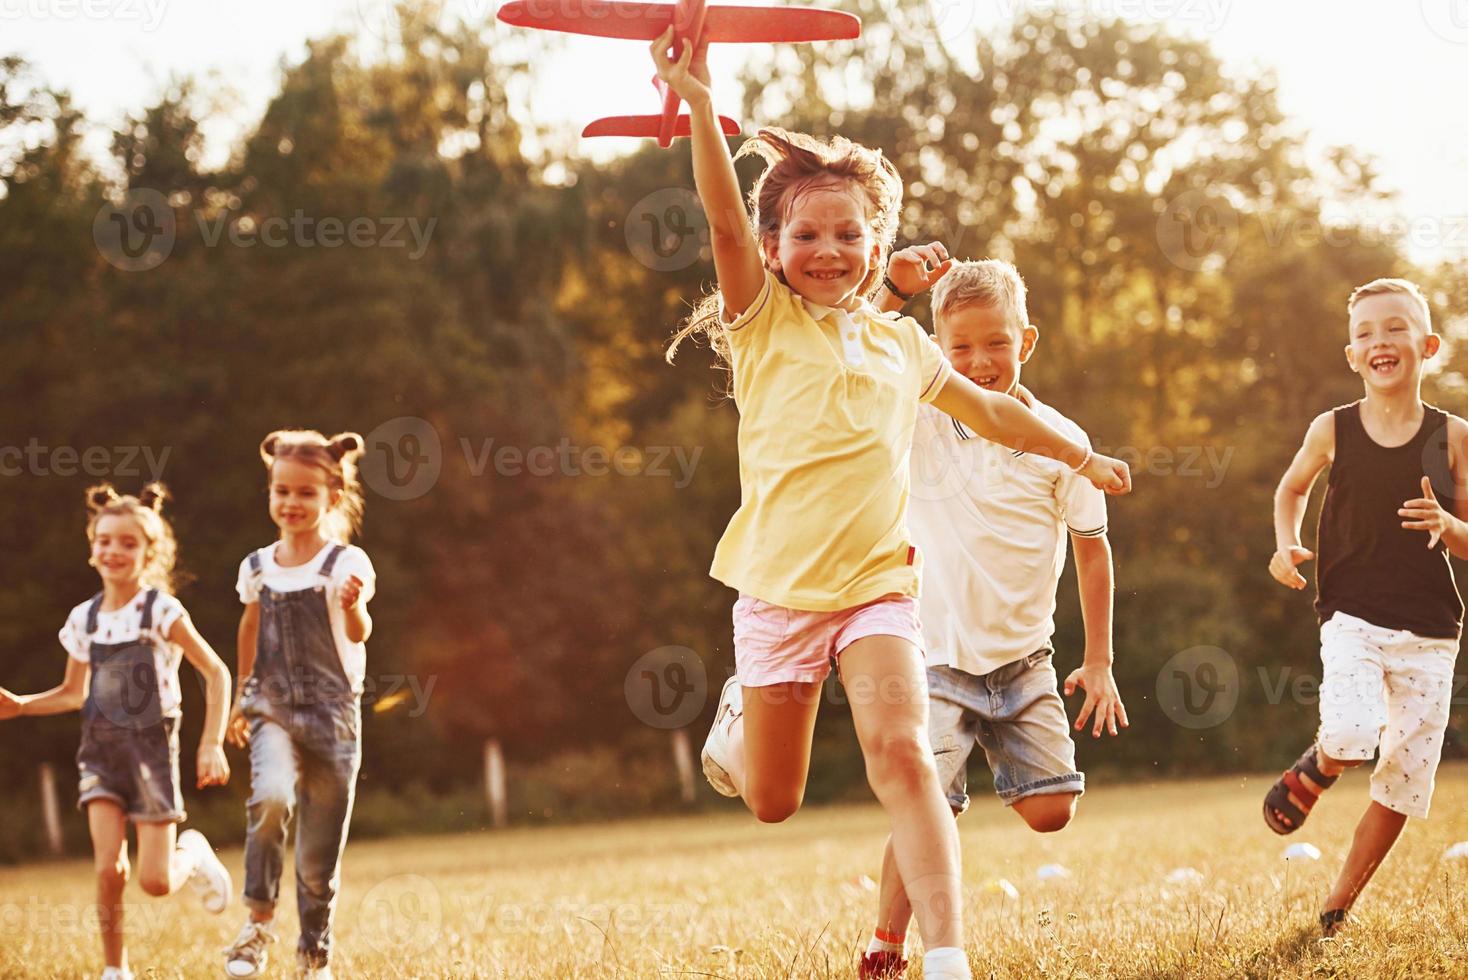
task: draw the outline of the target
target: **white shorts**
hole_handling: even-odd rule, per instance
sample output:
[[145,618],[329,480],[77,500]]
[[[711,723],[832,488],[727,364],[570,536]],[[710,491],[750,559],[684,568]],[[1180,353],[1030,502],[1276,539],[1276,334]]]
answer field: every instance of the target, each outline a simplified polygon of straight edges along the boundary
[[1324,754],[1341,761],[1366,761],[1379,751],[1378,761],[1371,778],[1371,798],[1383,806],[1410,817],[1427,817],[1448,721],[1458,640],[1422,637],[1405,630],[1388,629],[1337,611],[1321,628],[1322,677],[1318,742]]

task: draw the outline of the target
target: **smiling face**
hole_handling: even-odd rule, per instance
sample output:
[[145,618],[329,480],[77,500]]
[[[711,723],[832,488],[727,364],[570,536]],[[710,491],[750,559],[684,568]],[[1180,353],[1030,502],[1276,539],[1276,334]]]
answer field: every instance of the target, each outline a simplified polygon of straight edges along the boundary
[[1398,293],[1380,293],[1362,297],[1352,309],[1350,321],[1350,341],[1344,350],[1351,369],[1362,377],[1369,390],[1385,394],[1408,386],[1414,390],[1419,386],[1424,362],[1438,353],[1440,338],[1429,330],[1422,318],[1421,307],[1412,297]]
[[294,534],[320,530],[323,521],[337,501],[342,491],[330,488],[327,474],[322,468],[288,457],[276,459],[272,466],[269,488],[271,518],[283,533]]
[[763,243],[767,265],[783,278],[792,290],[819,305],[853,310],[860,301],[863,286],[880,256],[880,248],[872,233],[864,199],[860,191],[848,181],[817,184],[795,192],[777,234],[765,236]]
[[92,562],[104,582],[124,590],[137,587],[150,557],[151,545],[138,520],[133,517],[121,514],[104,514],[98,518],[93,529],[91,547]]
[[936,316],[935,332],[938,343],[954,369],[984,389],[1013,394],[1019,382],[1021,367],[1031,357],[1039,332],[1032,324],[1021,327],[995,305],[968,304]]

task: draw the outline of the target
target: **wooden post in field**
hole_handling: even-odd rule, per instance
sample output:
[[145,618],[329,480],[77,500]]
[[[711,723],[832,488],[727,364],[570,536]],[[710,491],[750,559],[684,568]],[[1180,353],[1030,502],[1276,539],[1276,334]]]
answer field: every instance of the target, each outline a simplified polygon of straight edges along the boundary
[[486,740],[484,748],[484,760],[487,797],[493,825],[497,828],[505,827],[507,820],[506,787],[504,758],[498,739],[491,738]]
[[53,855],[60,855],[63,850],[63,839],[56,782],[54,770],[50,763],[40,763],[40,785],[43,820],[48,850]]
[[680,787],[681,799],[686,806],[695,802],[695,786],[693,758],[690,740],[686,728],[678,728],[671,731],[673,755]]

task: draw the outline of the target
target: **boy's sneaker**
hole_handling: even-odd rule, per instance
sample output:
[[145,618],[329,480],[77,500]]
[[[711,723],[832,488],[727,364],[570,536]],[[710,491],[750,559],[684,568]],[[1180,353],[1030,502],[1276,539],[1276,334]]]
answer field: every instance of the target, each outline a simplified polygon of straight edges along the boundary
[[311,965],[306,959],[298,957],[296,975],[299,980],[332,980],[332,972],[329,964],[322,964],[318,966]]
[[109,966],[104,968],[104,970],[101,976],[101,980],[134,980],[134,973],[122,968]]
[[267,923],[248,920],[232,945],[225,949],[225,975],[236,980],[246,980],[262,976],[268,961],[267,945],[277,940]]
[[895,980],[903,975],[908,964],[899,952],[879,951],[863,954],[858,975],[863,980]]
[[232,890],[232,880],[228,871],[219,859],[205,837],[198,830],[188,829],[179,834],[176,846],[195,857],[195,868],[189,879],[190,886],[200,898],[205,909],[212,914],[220,914],[228,907]]
[[728,744],[730,728],[742,715],[742,689],[736,676],[728,679],[723,687],[716,715],[701,754],[702,769],[707,780],[716,791],[727,797],[737,797],[739,794],[728,773],[727,762],[730,750]]

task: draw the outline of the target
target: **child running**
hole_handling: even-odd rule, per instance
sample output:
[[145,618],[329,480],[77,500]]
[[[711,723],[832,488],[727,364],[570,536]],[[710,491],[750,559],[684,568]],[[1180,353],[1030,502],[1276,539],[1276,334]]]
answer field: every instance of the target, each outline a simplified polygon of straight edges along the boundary
[[69,657],[62,684],[40,694],[16,696],[0,688],[0,719],[82,710],[82,735],[78,754],[79,808],[87,814],[97,876],[97,905],[105,965],[102,980],[131,980],[125,943],[123,892],[129,876],[126,824],[130,819],[136,827],[139,882],[149,896],[168,896],[188,882],[211,913],[225,911],[232,889],[230,876],[203,835],[195,830],[175,831],[185,819],[179,775],[180,659],[185,656],[206,682],[205,718],[197,755],[197,788],[226,784],[230,775],[222,744],[230,686],[228,669],[199,634],[181,603],[172,594],[177,548],[173,530],[161,512],[167,491],[153,483],[138,496],[120,495],[108,484],[87,491],[90,562],[101,578],[102,592],[73,608],[58,636]]
[[270,434],[259,450],[268,473],[269,513],[280,532],[278,541],[247,556],[239,568],[238,594],[245,607],[239,629],[239,700],[229,720],[230,742],[249,746],[251,774],[246,843],[244,900],[251,914],[235,941],[225,952],[225,971],[232,978],[259,977],[266,967],[282,873],[287,827],[296,810],[295,880],[300,931],[297,947],[297,973],[318,980],[330,978],[331,929],[361,753],[360,709],[371,620],[366,607],[375,592],[375,573],[366,552],[347,543],[360,524],[364,503],[354,464],[364,445],[360,436],[349,433],[328,439],[315,431],[287,430]]
[[[1086,691],[1075,728],[1092,721],[1093,737],[1129,725],[1112,673],[1112,569],[1104,493],[1060,463],[990,443],[930,405],[920,408],[912,449],[913,497],[909,515],[913,539],[929,560],[920,600],[930,697],[928,730],[940,779],[955,817],[967,810],[966,767],[976,743],[985,752],[997,795],[1036,832],[1055,832],[1069,824],[1084,788],[1052,659],[1056,596],[1069,538],[1075,555],[1086,642],[1083,663],[1065,679],[1065,694]],[[1021,369],[1033,353],[1040,334],[1028,320],[1025,285],[1013,265],[995,260],[952,263],[941,243],[906,248],[891,257],[886,305],[897,308],[936,281],[932,302],[936,339],[954,371],[988,391],[1005,393],[1076,441],[1087,443],[1084,431],[1019,384]],[[898,977],[905,971],[904,944],[910,914],[890,840],[883,861],[877,927],[861,962],[863,978]]]
[[729,366],[738,409],[741,504],[717,547],[711,574],[740,593],[733,613],[736,674],[725,686],[703,757],[705,774],[722,794],[741,797],[758,819],[774,823],[793,815],[803,799],[821,685],[837,657],[872,789],[891,820],[894,855],[926,946],[923,974],[930,980],[971,977],[963,946],[963,912],[957,837],[927,741],[927,697],[916,603],[921,560],[907,533],[908,456],[918,403],[931,402],[986,438],[1073,463],[1082,476],[1122,492],[1130,486],[1126,467],[1063,435],[1012,398],[980,388],[950,370],[939,349],[913,320],[881,315],[864,299],[878,282],[895,229],[902,191],[901,178],[881,154],[839,138],[827,143],[777,130],[763,130],[740,151],[758,153],[771,163],[752,189],[753,228],[711,102],[704,51],[686,43],[673,59],[671,27],[651,47],[659,75],[690,106],[694,179],[709,222],[719,293],[704,302],[674,339],[705,335]]
[[1343,772],[1377,756],[1367,810],[1357,825],[1351,850],[1319,917],[1324,935],[1334,934],[1411,817],[1427,817],[1448,719],[1463,610],[1448,556],[1468,557],[1468,492],[1468,459],[1464,458],[1465,421],[1421,402],[1420,386],[1425,362],[1437,354],[1442,340],[1432,330],[1429,307],[1419,287],[1402,279],[1378,279],[1357,288],[1349,297],[1347,363],[1364,381],[1364,398],[1315,417],[1275,494],[1274,513],[1277,547],[1269,566],[1275,580],[1300,591],[1307,585],[1296,566],[1316,556],[1301,545],[1300,530],[1310,492],[1321,470],[1331,467],[1317,532],[1317,597],[1323,670],[1318,738],[1268,792],[1262,809],[1266,823],[1279,835],[1298,831],[1324,790]]

